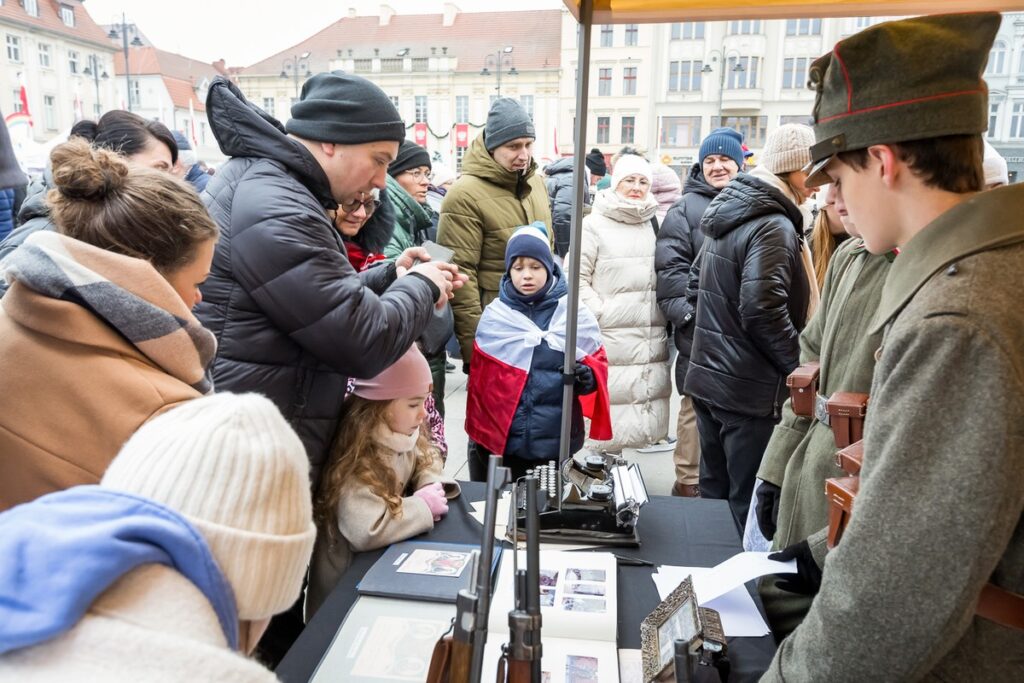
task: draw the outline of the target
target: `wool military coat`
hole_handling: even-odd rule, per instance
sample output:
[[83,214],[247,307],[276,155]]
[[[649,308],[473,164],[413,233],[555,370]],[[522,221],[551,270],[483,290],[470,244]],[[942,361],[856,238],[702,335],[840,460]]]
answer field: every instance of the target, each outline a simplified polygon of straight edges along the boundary
[[944,213],[908,242],[892,265],[872,329],[883,334],[875,370],[865,431],[865,458],[852,518],[840,543],[825,559],[822,585],[803,623],[782,643],[763,681],[866,681],[871,680],[1024,681],[1024,631],[1007,628],[974,614],[978,597],[986,582],[1024,595],[1024,308],[1020,306],[1021,275],[1024,271],[1024,226],[1020,219],[1024,188],[1016,185],[982,193]]

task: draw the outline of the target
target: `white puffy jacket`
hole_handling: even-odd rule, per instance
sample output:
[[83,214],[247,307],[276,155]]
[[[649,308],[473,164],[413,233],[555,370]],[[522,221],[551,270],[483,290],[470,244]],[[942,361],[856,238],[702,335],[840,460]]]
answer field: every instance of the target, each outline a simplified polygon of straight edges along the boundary
[[595,199],[592,212],[583,221],[580,267],[580,296],[597,318],[609,360],[609,384],[613,437],[610,441],[588,442],[587,447],[616,452],[625,447],[643,447],[666,437],[669,429],[669,399],[671,388],[668,342],[665,320],[656,302],[655,240],[651,219],[659,205],[652,195],[641,201],[625,199],[610,188],[600,192]]

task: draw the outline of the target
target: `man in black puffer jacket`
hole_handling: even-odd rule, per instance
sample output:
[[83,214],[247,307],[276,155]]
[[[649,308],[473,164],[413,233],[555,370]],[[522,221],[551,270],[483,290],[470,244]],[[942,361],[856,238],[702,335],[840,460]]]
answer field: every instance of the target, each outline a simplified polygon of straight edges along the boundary
[[[574,158],[568,157],[556,161],[544,168],[545,182],[551,206],[552,222],[555,240],[555,253],[559,256],[564,258],[568,252],[570,239],[572,218],[574,165]],[[588,184],[584,183],[584,202],[589,205],[590,201]]]
[[696,307],[695,331],[684,391],[693,398],[701,444],[700,487],[702,497],[728,499],[737,526],[742,534],[757,469],[766,445],[779,416],[785,388],[784,378],[799,365],[798,333],[804,326],[810,291],[801,256],[802,216],[793,198],[774,184],[750,174],[739,174],[713,200],[702,218],[701,227],[706,237],[702,257],[691,267],[688,296],[691,305]]
[[348,376],[368,378],[381,372],[407,351],[429,323],[435,303],[446,300],[458,275],[453,265],[426,263],[411,267],[420,249],[410,250],[396,260],[357,274],[347,259],[342,240],[327,212],[341,204],[351,211],[372,200],[372,188],[384,189],[386,170],[405,134],[404,125],[387,97],[376,86],[356,76],[324,73],[308,79],[286,127],[246,101],[236,86],[223,77],[214,80],[207,97],[207,114],[221,150],[232,158],[221,167],[201,195],[221,231],[209,277],[201,288],[203,299],[195,311],[201,322],[217,336],[218,348],[212,371],[218,391],[255,391],[271,398],[300,436],[309,456],[314,491],[337,424]]
[[666,319],[673,327],[674,343],[678,352],[675,370],[676,387],[682,398],[677,422],[676,443],[673,455],[676,478],[671,494],[688,497],[698,497],[700,450],[695,415],[690,397],[683,392],[693,336],[695,310],[686,297],[691,267],[704,242],[704,235],[700,228],[702,216],[713,199],[743,168],[742,134],[730,128],[720,128],[713,131],[701,144],[698,161],[690,168],[682,197],[674,203],[667,213],[657,237],[655,259],[657,302]]

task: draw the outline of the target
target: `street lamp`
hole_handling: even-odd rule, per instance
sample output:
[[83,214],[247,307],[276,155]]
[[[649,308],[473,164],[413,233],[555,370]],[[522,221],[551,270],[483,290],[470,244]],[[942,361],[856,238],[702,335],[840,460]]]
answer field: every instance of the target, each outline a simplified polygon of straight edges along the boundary
[[[109,31],[108,36],[111,40],[115,40],[121,37],[122,41],[123,54],[125,60],[126,96],[128,111],[132,111],[131,83],[130,78],[129,56],[129,43],[128,39],[129,25],[126,21],[124,13],[120,25],[121,30],[119,36],[116,23]],[[136,34],[130,43],[134,47],[140,47],[144,45],[138,36],[134,26],[130,26]]]
[[[716,60],[720,61],[720,81],[718,111],[719,111],[719,126],[723,125],[723,103],[725,76],[726,72],[725,64],[730,57],[737,56],[737,61],[731,70],[735,72],[742,72],[746,69],[739,60],[741,53],[737,50],[732,50],[730,53],[723,50],[713,50],[709,53],[712,55],[712,61]],[[701,70],[702,73],[710,73],[714,70],[709,64],[705,63]]]
[[99,60],[98,56],[94,54],[89,54],[89,63],[83,71],[83,75],[92,77],[95,83],[96,97],[96,103],[94,109],[94,115],[98,118],[102,111],[100,92],[100,80],[108,80],[110,75],[104,70],[100,76]]
[[299,55],[295,55],[290,59],[283,60],[282,71],[280,76],[283,80],[289,78],[289,70],[294,80],[295,98],[299,98],[299,69],[302,68],[304,77],[309,77],[309,59],[311,52],[307,51]]
[[484,62],[484,66],[480,73],[481,76],[490,76],[490,68],[495,68],[496,72],[496,91],[499,98],[501,94],[501,80],[503,67],[508,67],[508,75],[513,76],[517,76],[518,72],[513,64],[513,59],[512,54],[513,50],[513,46],[507,46],[498,52],[486,56]]

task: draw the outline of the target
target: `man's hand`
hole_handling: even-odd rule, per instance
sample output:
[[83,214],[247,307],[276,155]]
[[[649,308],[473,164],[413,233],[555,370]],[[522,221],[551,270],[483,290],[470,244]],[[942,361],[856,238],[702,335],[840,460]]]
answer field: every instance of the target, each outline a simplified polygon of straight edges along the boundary
[[[433,262],[429,254],[423,247],[413,247],[404,251],[395,261],[396,269],[396,276],[400,277],[409,273],[418,273],[430,279],[441,291],[441,295],[436,303],[436,308],[441,309],[447,301],[454,297],[454,290],[463,286],[468,280],[468,276],[460,273],[457,265],[439,261]],[[417,260],[421,261],[417,265],[412,264]]]
[[399,277],[405,274],[413,267],[417,260],[424,263],[432,260],[427,250],[421,247],[412,247],[405,250],[395,259],[396,273]]
[[816,595],[820,588],[822,579],[822,571],[814,559],[807,540],[803,540],[780,551],[769,555],[767,559],[781,561],[796,560],[797,574],[777,574],[778,580],[776,586],[782,590],[803,595]]
[[768,540],[772,540],[776,532],[781,494],[781,488],[768,481],[762,481],[757,490],[755,510],[758,525],[763,536]]

